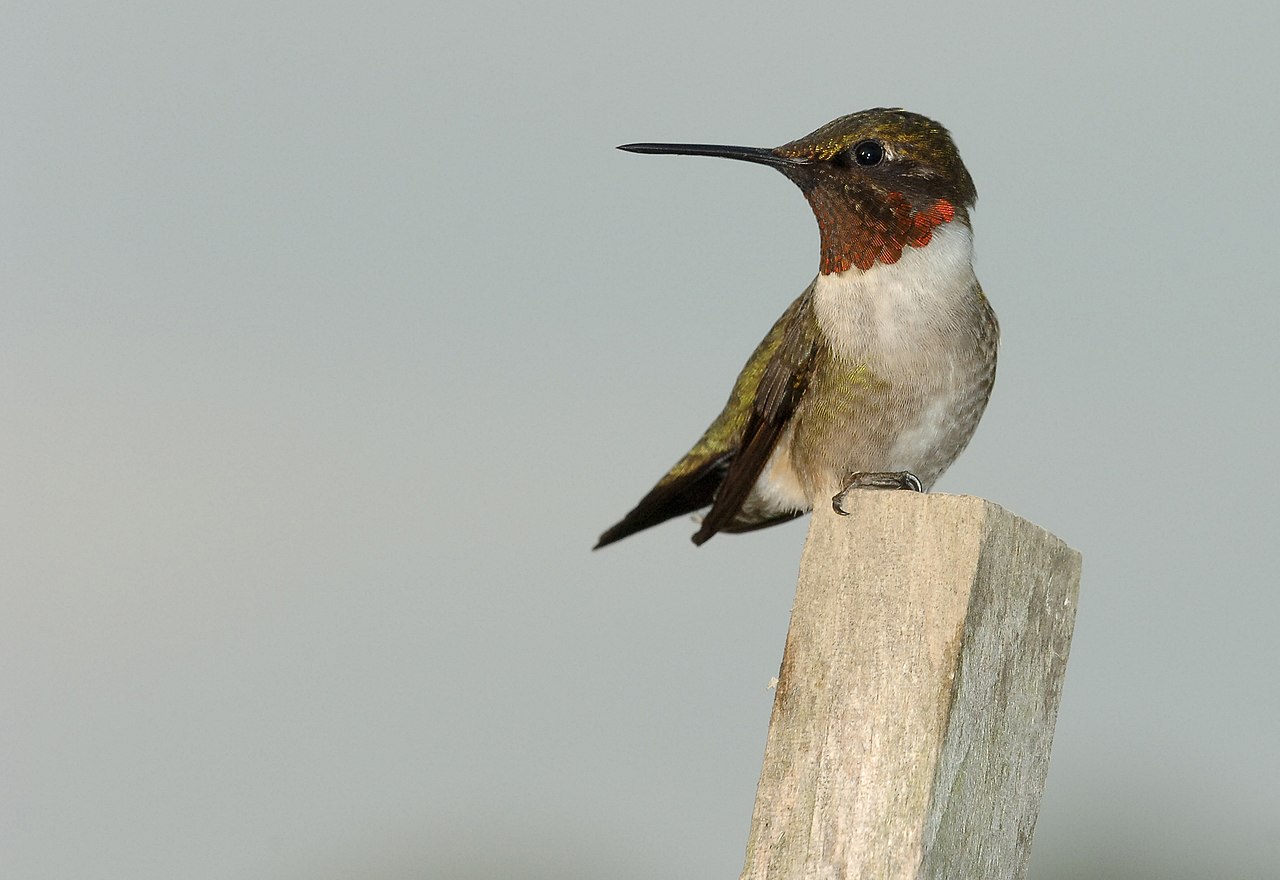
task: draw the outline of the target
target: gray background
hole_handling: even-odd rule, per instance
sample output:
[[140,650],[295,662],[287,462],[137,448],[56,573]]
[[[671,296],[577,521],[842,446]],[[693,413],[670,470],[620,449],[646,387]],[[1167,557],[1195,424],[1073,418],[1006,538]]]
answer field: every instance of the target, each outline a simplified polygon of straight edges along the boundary
[[1275,877],[1280,819],[1275,624],[1278,135],[1274,14],[1262,4],[906,5],[585,4],[9,3],[0,17],[0,525],[1,873],[10,878],[733,878],[740,865],[805,524],[691,546],[692,523],[678,521],[592,555],[594,536],[626,511],[706,426],[751,347],[816,270],[816,229],[801,196],[776,172],[736,163],[620,154],[613,145],[641,139],[780,144],[857,108],[901,104],[950,126],[982,194],[975,217],[979,272],[1005,335],[995,396],[974,442],[939,489],[984,495],[1058,533],[1086,556],[1077,632],[1033,861],[1033,878]]

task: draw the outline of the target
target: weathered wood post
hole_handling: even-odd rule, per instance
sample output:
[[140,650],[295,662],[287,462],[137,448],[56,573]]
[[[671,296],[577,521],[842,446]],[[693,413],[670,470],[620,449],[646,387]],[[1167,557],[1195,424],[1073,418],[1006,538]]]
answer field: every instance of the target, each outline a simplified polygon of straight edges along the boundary
[[744,880],[1001,880],[1024,877],[1045,776],[1074,619],[1081,564],[1080,555],[1047,532],[981,498],[886,491],[854,492],[847,518],[822,509],[813,518],[800,569],[799,583],[777,687],[743,875]]

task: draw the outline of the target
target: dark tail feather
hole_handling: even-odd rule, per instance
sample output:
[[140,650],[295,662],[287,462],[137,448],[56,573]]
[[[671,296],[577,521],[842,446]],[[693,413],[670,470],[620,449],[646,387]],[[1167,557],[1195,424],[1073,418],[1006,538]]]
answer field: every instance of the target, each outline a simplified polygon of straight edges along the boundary
[[731,456],[726,454],[708,461],[696,469],[680,477],[658,483],[623,519],[603,533],[593,549],[598,549],[640,531],[675,517],[692,513],[711,504],[727,469]]

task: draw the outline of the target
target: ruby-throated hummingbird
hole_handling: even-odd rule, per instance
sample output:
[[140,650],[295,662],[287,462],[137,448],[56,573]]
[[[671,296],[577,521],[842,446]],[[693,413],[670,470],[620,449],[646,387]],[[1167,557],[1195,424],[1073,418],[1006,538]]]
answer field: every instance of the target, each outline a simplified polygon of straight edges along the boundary
[[969,212],[976,200],[976,189],[946,129],[928,118],[899,109],[873,109],[838,118],[810,134],[775,149],[712,145],[637,143],[619,147],[625,151],[726,157],[772,166],[798,185],[815,213],[821,240],[819,275],[773,326],[740,373],[724,409],[693,447],[622,520],[601,535],[597,548],[666,520],[711,506],[692,540],[700,545],[717,532],[744,532],[789,520],[824,502],[840,511],[845,494],[858,488],[907,488],[926,492],[969,442],[988,400],[995,374],[999,326],[972,270],[972,235]]

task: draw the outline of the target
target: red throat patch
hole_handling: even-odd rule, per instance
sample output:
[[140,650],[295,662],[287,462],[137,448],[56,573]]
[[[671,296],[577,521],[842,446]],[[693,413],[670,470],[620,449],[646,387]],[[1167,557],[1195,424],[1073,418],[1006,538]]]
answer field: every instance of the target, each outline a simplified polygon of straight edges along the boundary
[[915,210],[901,193],[893,192],[871,204],[869,200],[848,201],[822,198],[820,189],[806,193],[817,219],[821,237],[821,274],[843,272],[855,266],[865,272],[877,263],[889,265],[899,260],[905,247],[924,247],[931,241],[934,229],[953,220],[956,212],[951,202],[940,198],[923,210]]

